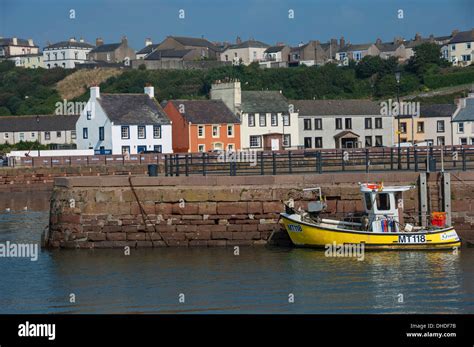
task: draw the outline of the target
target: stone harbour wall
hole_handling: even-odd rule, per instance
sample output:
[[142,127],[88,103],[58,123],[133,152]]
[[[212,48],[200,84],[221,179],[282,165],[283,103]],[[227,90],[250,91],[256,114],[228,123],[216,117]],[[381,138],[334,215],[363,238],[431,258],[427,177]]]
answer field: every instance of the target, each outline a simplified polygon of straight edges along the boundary
[[[366,180],[366,174],[342,173],[338,174],[263,176],[243,176],[229,177],[221,176],[155,177],[131,176],[132,190],[128,177],[119,176],[97,177],[66,177],[56,178],[50,208],[50,228],[44,239],[44,246],[55,248],[90,248],[192,246],[208,247],[213,246],[238,246],[266,245],[273,232],[273,239],[285,239],[285,232],[281,230],[278,221],[279,213],[284,210],[283,201],[293,198],[297,207],[306,208],[308,201],[315,199],[312,192],[302,192],[303,188],[320,186],[327,199],[328,213],[334,217],[364,211],[357,183]],[[472,226],[474,222],[474,172],[457,172],[459,180],[452,177],[453,220],[462,237],[473,239]],[[418,174],[409,172],[372,173],[368,176],[371,182],[383,181],[385,185],[417,185]],[[440,173],[433,173],[428,176],[429,203],[432,211],[437,211],[441,205],[439,194]],[[419,193],[417,188],[404,194],[404,208],[408,218],[417,219],[419,215]]]

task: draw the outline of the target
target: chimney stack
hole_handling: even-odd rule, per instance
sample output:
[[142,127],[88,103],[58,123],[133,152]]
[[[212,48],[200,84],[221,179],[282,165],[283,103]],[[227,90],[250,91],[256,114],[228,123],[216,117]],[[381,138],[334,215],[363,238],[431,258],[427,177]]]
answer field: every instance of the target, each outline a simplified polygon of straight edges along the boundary
[[420,41],[421,39],[421,35],[418,33],[416,33],[415,37],[415,41]]
[[102,38],[100,37],[96,39],[96,46],[98,47],[104,44],[104,42]]
[[12,39],[13,45],[17,45],[18,43],[18,41],[16,37],[13,37]]
[[79,41],[79,42],[84,43],[84,39],[81,37]]
[[339,43],[340,48],[344,47],[346,45],[345,40],[343,36],[341,36]]
[[379,38],[377,38],[375,44],[378,45],[382,44],[382,40]]
[[126,35],[122,36],[121,42],[124,44],[127,44],[128,41],[126,36],[124,36]]
[[33,46],[34,46],[33,40],[34,39],[30,38],[28,40],[28,45],[32,47]]
[[238,44],[242,43],[240,36],[237,36],[236,40],[236,44]]
[[150,99],[154,98],[154,88],[151,84],[147,83],[144,88],[144,93],[149,96]]
[[459,33],[459,30],[458,29],[454,29],[451,34],[451,36],[454,36]]
[[76,42],[76,41],[75,37],[72,37],[68,40],[71,42]]
[[100,97],[100,87],[98,85],[94,85],[90,87],[90,98],[93,99],[99,99]]
[[145,45],[146,47],[152,45],[152,41],[151,38],[146,38],[145,41]]

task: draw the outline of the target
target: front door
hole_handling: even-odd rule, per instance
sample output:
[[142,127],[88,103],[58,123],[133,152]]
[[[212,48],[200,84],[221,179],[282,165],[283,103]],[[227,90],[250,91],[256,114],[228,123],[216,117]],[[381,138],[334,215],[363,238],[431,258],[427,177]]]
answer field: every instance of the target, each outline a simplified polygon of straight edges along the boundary
[[271,139],[271,147],[272,151],[276,151],[280,149],[279,143],[279,139]]
[[146,146],[137,146],[137,154],[138,154],[142,153],[146,151]]

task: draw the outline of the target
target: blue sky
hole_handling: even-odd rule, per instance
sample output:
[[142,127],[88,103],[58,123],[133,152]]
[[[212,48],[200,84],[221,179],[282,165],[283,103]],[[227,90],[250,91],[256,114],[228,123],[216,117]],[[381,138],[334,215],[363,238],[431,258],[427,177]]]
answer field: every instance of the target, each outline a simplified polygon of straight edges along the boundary
[[[342,36],[354,43],[373,42],[378,36],[387,42],[397,36],[412,38],[417,31],[425,36],[432,33],[437,36],[450,34],[453,29],[468,30],[474,27],[474,0],[468,0],[191,0],[0,0],[0,36],[11,37],[31,38],[42,47],[47,41],[56,42],[72,37],[83,37],[89,42],[94,43],[96,37],[102,37],[106,43],[119,42],[121,35],[127,35],[130,45],[137,50],[143,47],[145,37],[151,37],[154,42],[159,42],[168,35],[205,37],[212,41],[234,41],[238,35],[243,39],[253,38],[272,44],[280,41],[293,45],[313,39],[324,41]],[[75,9],[76,19],[69,19],[69,9]],[[178,13],[181,8],[185,11],[185,19],[178,19]],[[396,13],[401,8],[404,12],[404,19],[398,19]],[[295,19],[289,19],[287,12],[294,9]]]

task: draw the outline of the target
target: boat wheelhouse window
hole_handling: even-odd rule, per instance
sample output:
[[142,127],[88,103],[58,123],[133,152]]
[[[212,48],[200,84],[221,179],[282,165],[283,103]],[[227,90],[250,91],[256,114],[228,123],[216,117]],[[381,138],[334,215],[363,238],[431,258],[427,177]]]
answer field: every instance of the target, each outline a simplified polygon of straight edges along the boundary
[[380,193],[382,194],[377,194],[377,208],[379,211],[390,210],[390,205],[389,194],[385,193]]
[[365,198],[366,208],[369,212],[372,208],[372,203],[371,194],[369,193],[365,193],[364,196]]

